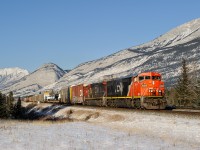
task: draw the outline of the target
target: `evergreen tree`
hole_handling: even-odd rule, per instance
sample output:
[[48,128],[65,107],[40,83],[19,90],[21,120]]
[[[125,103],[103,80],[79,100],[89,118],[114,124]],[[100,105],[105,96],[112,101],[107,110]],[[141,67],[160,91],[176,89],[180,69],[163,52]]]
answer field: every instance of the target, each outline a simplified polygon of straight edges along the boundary
[[11,91],[8,96],[4,95],[5,94],[0,93],[0,118],[8,118],[12,117],[14,109],[13,103],[14,103],[13,93]]
[[195,106],[200,106],[200,77],[198,77],[196,81],[196,83],[194,83],[194,90],[195,102],[193,102],[197,105]]
[[191,86],[190,86],[193,93],[192,93],[193,95],[192,96],[194,97],[192,103],[193,103],[193,107],[195,107],[200,106],[200,78],[199,74],[200,72],[198,70],[198,65],[197,63],[193,63],[192,68],[193,68],[193,72],[191,76]]
[[10,116],[11,115],[14,113],[14,101],[13,92],[9,92],[9,94],[7,100],[7,110]]
[[7,118],[8,117],[7,110],[6,100],[6,96],[4,95],[0,92],[0,118]]
[[22,116],[22,111],[21,102],[21,98],[19,97],[16,104],[14,106],[14,114],[13,114],[15,118],[21,118]]
[[4,109],[3,104],[4,104],[3,101],[3,97],[1,91],[0,93],[0,118],[2,118],[2,114]]
[[184,58],[182,61],[182,68],[180,77],[178,79],[177,84],[175,88],[176,90],[176,95],[179,105],[180,106],[184,106],[191,105],[194,98],[193,93],[191,87],[191,82],[189,76],[189,70],[186,64],[186,60]]
[[166,90],[165,93],[167,99],[167,103],[170,105],[177,105],[176,96],[176,91],[173,87],[171,88]]

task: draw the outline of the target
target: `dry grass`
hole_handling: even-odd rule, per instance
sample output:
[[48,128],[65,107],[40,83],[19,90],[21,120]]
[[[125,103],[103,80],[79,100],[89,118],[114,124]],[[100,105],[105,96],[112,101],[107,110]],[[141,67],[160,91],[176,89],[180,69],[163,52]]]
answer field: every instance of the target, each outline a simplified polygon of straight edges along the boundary
[[117,121],[124,121],[125,119],[125,117],[121,115],[117,114],[113,115],[112,115],[108,117],[108,121],[112,121],[110,122]]
[[[14,130],[19,130],[19,124],[24,124],[24,128],[30,125],[33,127],[35,126],[43,128],[50,128],[58,126],[72,121],[82,123],[87,122],[94,126],[100,126],[104,128],[109,128],[111,132],[119,132],[127,133],[122,137],[117,137],[113,139],[117,142],[121,140],[120,138],[132,137],[138,135],[142,135],[145,140],[147,138],[158,139],[165,142],[163,143],[169,143],[169,148],[173,145],[176,149],[180,144],[189,144],[193,149],[200,145],[196,139],[200,132],[199,128],[200,121],[197,119],[175,115],[168,115],[160,113],[159,114],[148,112],[143,112],[129,111],[127,112],[123,111],[96,109],[84,108],[70,107],[66,107],[61,109],[52,115],[46,116],[42,118],[38,121],[13,121],[1,120],[0,127],[0,131],[6,131],[10,135],[11,135],[14,143],[20,142],[15,135]],[[73,147],[77,141],[73,139],[70,139],[68,145],[70,146],[67,148]],[[58,128],[55,132],[59,138],[63,138],[63,131],[57,132]],[[89,145],[93,148],[92,142],[85,140],[85,144]],[[91,136],[89,131],[85,131],[87,136]],[[74,134],[78,134],[73,128],[71,128]],[[28,137],[32,138],[33,134],[31,132]],[[43,145],[42,149],[47,149],[46,145]],[[49,143],[48,139],[44,139],[48,141],[43,141]],[[75,138],[79,139],[79,136],[75,137]],[[41,109],[41,106],[37,107]],[[49,121],[43,121],[47,119]],[[138,146],[140,143],[138,140]],[[194,133],[194,128],[196,128]],[[56,145],[54,148],[56,149]]]

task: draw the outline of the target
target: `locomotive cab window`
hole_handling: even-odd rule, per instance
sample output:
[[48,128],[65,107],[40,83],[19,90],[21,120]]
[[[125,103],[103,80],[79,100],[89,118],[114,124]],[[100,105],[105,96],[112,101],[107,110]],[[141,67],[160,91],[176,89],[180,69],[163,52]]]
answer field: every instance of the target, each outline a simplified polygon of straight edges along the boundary
[[144,76],[139,76],[139,81],[141,81],[145,79]]
[[159,76],[152,76],[152,80],[161,80],[161,77]]
[[145,76],[145,79],[148,80],[150,79],[150,76]]

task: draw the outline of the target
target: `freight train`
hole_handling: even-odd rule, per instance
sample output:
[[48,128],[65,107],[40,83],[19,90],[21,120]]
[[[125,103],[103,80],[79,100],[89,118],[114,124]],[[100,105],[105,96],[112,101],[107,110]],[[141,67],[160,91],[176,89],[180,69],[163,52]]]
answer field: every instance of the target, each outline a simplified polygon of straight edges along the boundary
[[[167,103],[164,97],[164,83],[160,74],[156,72],[145,72],[132,77],[104,80],[105,81],[90,84],[86,84],[72,85],[62,89],[58,93],[57,99],[62,103],[75,104],[102,106],[119,107],[137,108],[152,109],[165,109]],[[45,99],[40,96],[34,96],[34,100],[36,100],[36,97],[40,97],[40,101],[45,101]]]

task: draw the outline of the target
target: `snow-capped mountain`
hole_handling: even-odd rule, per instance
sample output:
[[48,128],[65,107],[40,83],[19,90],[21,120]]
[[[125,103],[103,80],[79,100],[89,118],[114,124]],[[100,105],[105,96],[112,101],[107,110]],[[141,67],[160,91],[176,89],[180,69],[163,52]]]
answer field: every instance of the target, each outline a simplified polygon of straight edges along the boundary
[[191,73],[200,72],[200,19],[197,19],[190,22],[184,24],[149,42],[141,45],[125,49],[105,57],[96,60],[83,63],[68,72],[63,71],[63,70],[54,64],[46,64],[41,67],[32,73],[24,77],[17,82],[13,85],[3,89],[3,92],[13,91],[16,96],[20,96],[32,94],[35,92],[41,91],[47,89],[53,89],[58,90],[69,85],[80,84],[84,83],[84,84],[97,82],[113,78],[117,78],[136,75],[142,72],[151,71],[156,71],[161,73],[167,86],[171,86],[179,75],[181,68],[182,58],[185,58],[188,63]]
[[100,59],[88,62],[81,64],[66,74],[55,84],[51,87],[58,89],[63,86],[82,83],[96,82],[104,80],[108,78],[113,78],[122,77],[139,74],[139,73],[147,71],[157,71],[161,73],[167,85],[171,85],[179,74],[180,73],[182,58],[186,58],[187,62],[189,63],[190,71],[192,72],[195,70],[200,71],[200,19],[197,19],[190,22],[184,24],[172,30],[148,43],[133,47],[120,51],[116,53]]
[[6,93],[10,91],[13,91],[15,96],[30,94],[31,93],[39,90],[45,86],[46,86],[55,82],[59,80],[65,73],[61,68],[56,65],[52,63],[48,63],[43,65],[35,71],[26,76],[25,76],[19,80],[20,81],[16,83],[11,86],[7,87],[8,88],[3,89],[3,93]]
[[195,19],[176,28],[157,38],[152,41],[147,43],[133,48],[143,48],[147,47],[149,48],[144,50],[148,51],[153,50],[156,48],[166,47],[170,47],[186,43],[199,37],[200,29],[200,19]]
[[0,69],[0,89],[2,89],[12,85],[19,81],[20,79],[29,74],[29,72],[27,70],[16,67],[14,68],[8,68]]

